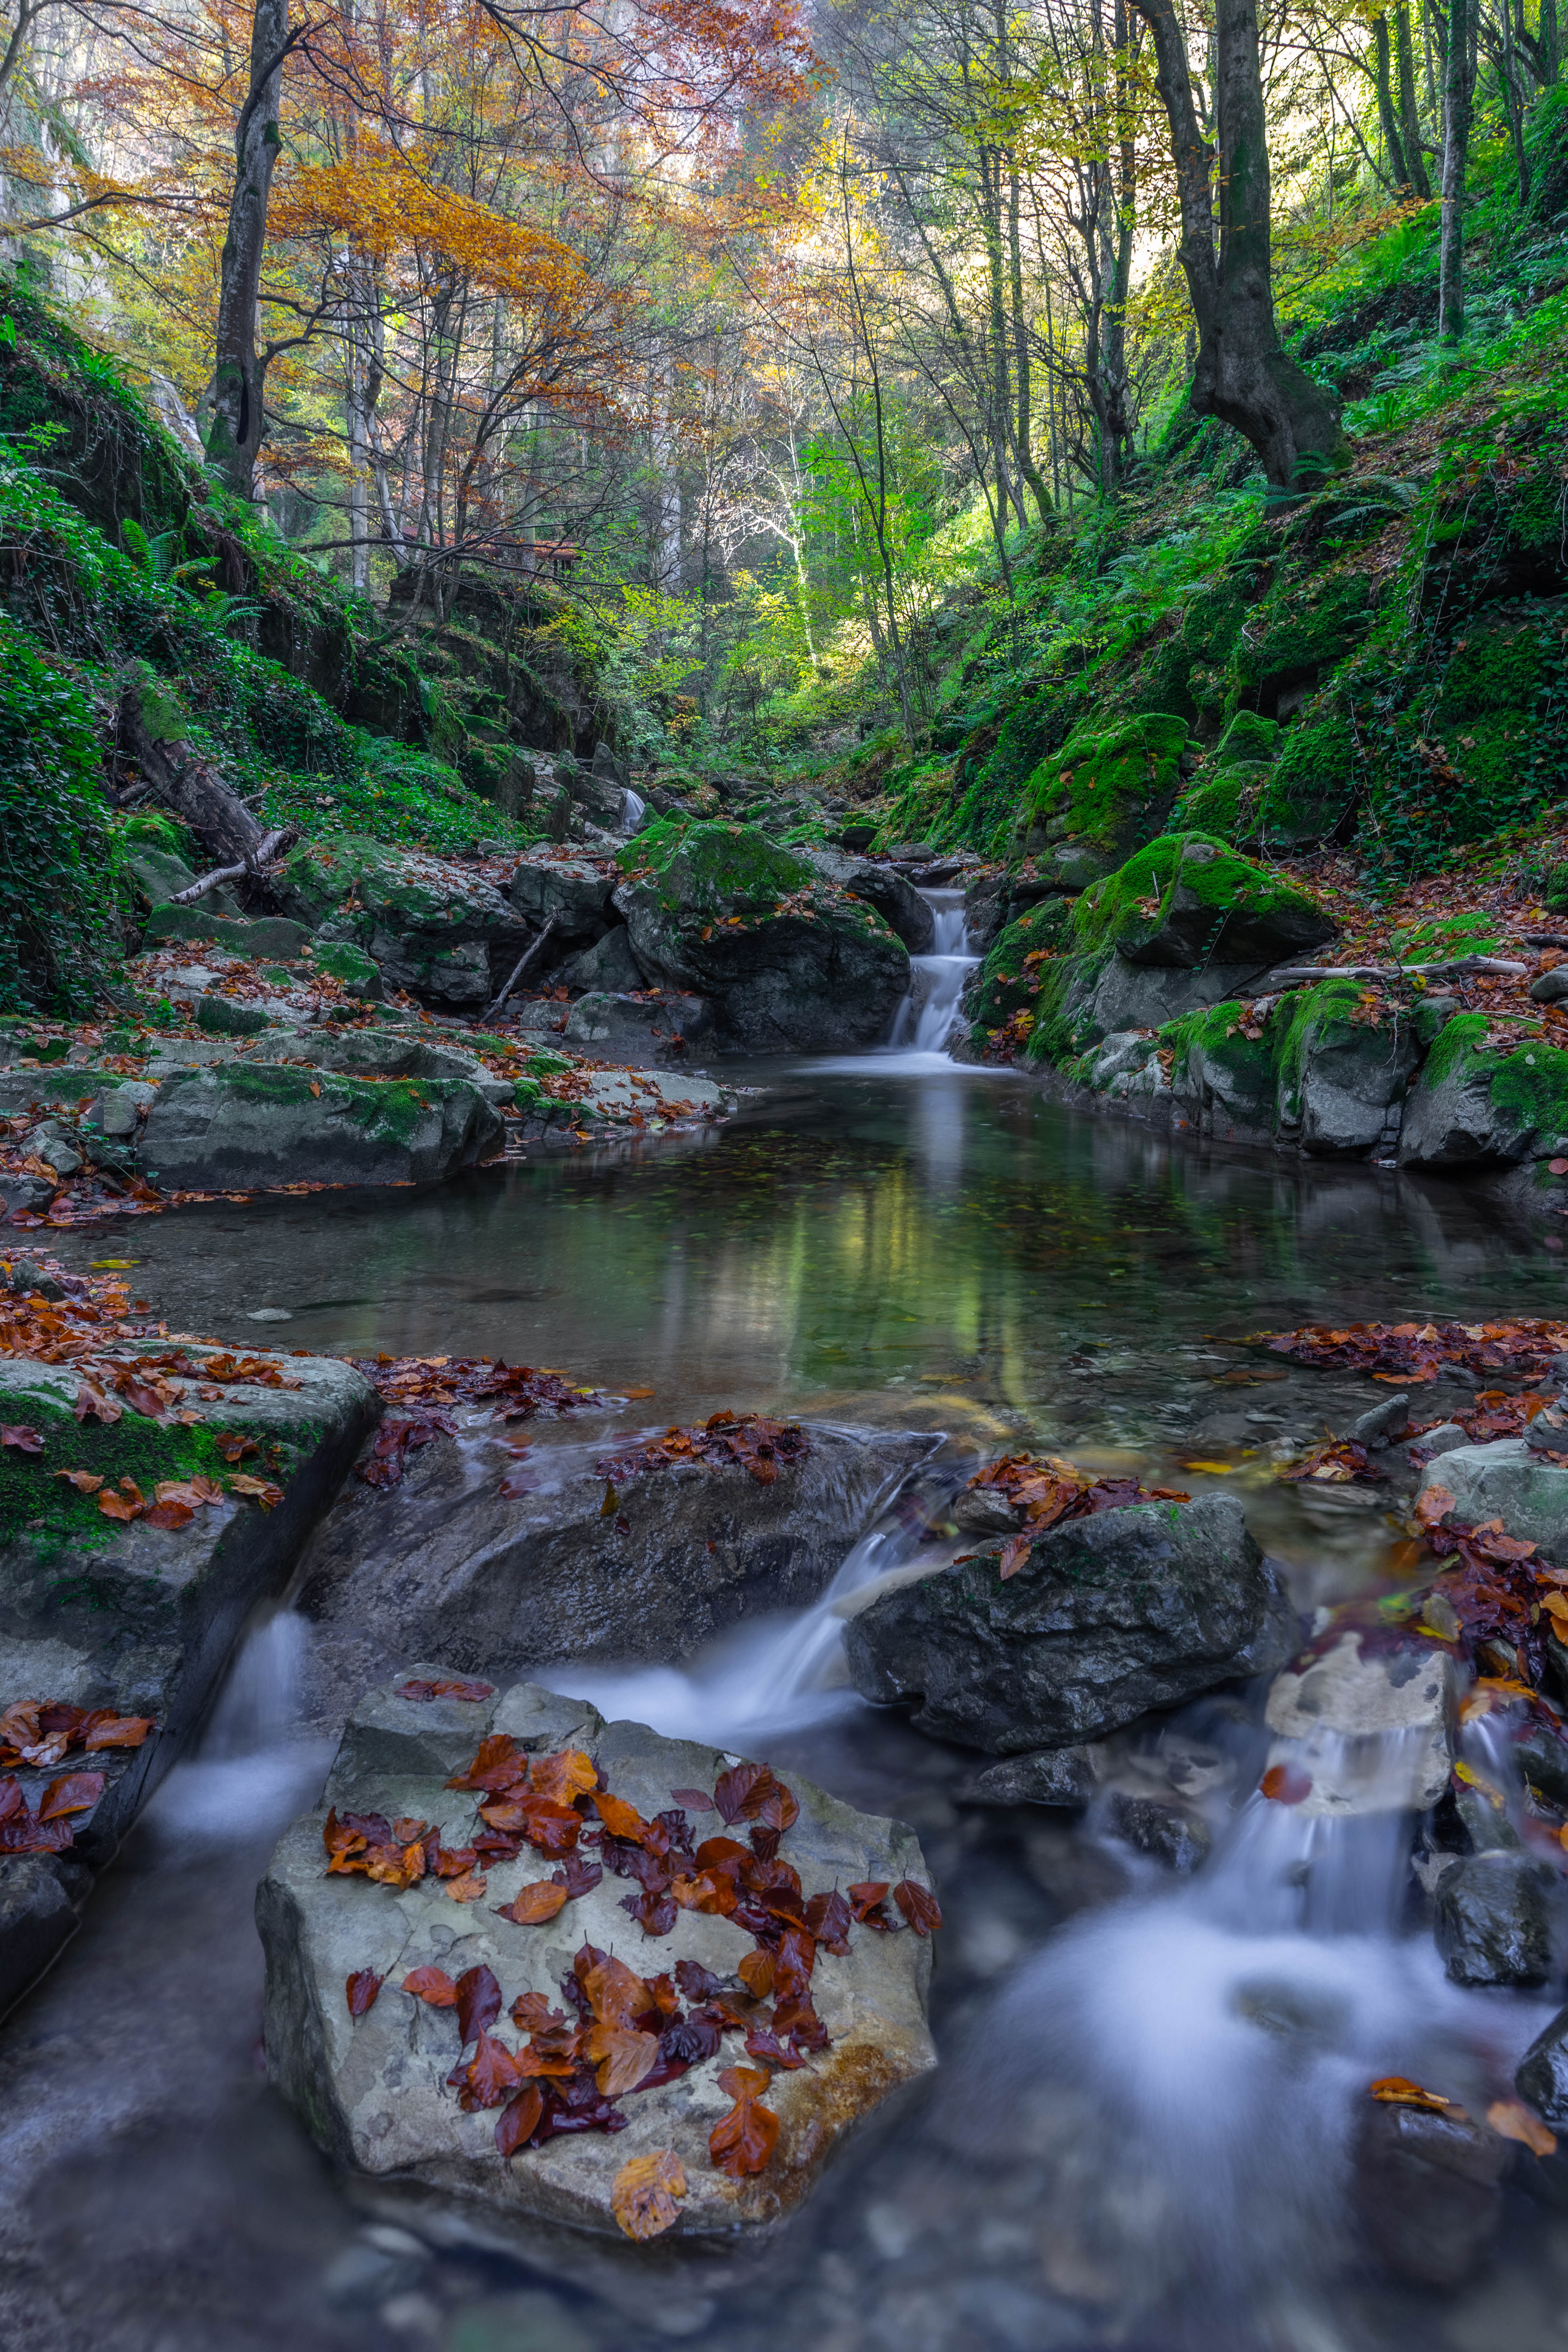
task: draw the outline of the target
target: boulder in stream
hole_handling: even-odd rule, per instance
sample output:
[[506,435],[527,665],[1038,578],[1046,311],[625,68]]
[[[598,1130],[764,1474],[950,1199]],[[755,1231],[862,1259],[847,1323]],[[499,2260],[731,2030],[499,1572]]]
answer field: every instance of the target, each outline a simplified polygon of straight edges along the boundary
[[[34,1703],[153,1721],[140,1744],[84,1749],[74,1739],[40,1765],[25,1761],[4,1775],[39,1820],[43,1794],[60,1775],[102,1774],[102,1788],[64,1820],[75,1835],[58,1853],[27,1853],[36,1839],[16,1808],[0,1817],[0,2011],[4,2011],[76,1927],[76,1906],[203,1716],[243,1622],[258,1601],[282,1588],[304,1541],[381,1412],[374,1388],[345,1363],[307,1357],[247,1357],[208,1348],[110,1344],[86,1370],[16,1359],[0,1360],[0,1421],[37,1436],[37,1453],[7,1445],[0,1460],[0,1714]],[[75,1417],[84,1384],[101,1392],[113,1418]],[[161,1486],[185,1489],[202,1480],[190,1503],[157,1504]],[[125,1517],[109,1516],[101,1502],[122,1497]],[[172,1420],[174,1410],[192,1411],[189,1426]],[[87,1490],[56,1473],[79,1472]]]
[[145,1174],[163,1190],[267,1190],[303,1181],[353,1186],[432,1182],[497,1155],[504,1149],[505,1131],[496,1109],[473,1082],[451,1078],[369,1080],[334,1075],[314,1077],[309,1068],[237,1062],[164,1076],[142,1129],[140,1156]]
[[581,1054],[631,1067],[683,1065],[712,1045],[714,1025],[710,1009],[702,998],[676,992],[653,995],[595,992],[584,996],[573,1005],[563,1032],[563,1045]]
[[1401,1811],[1421,1811],[1437,1804],[1449,1786],[1456,1696],[1454,1666],[1447,1654],[1429,1643],[1363,1655],[1361,1633],[1351,1631],[1322,1656],[1277,1676],[1269,1692],[1265,1719],[1276,1740],[1268,1763],[1304,1773],[1312,1784],[1296,1808],[1308,1816],[1337,1817]]
[[852,1678],[864,1696],[883,1703],[915,1701],[912,1721],[921,1729],[1001,1755],[1095,1739],[1152,1709],[1169,1708],[1226,1682],[1279,1667],[1297,1644],[1297,1622],[1274,1570],[1247,1531],[1238,1501],[1225,1494],[1193,1502],[1138,1502],[1051,1528],[1034,1540],[1028,1560],[1005,1581],[992,1550],[889,1591],[851,1620],[845,1638]]
[[1568,1566],[1568,1466],[1542,1458],[1523,1439],[1503,1439],[1486,1444],[1454,1446],[1424,1468],[1420,1494],[1440,1487],[1452,1496],[1451,1517],[1464,1526],[1478,1526],[1500,1517],[1508,1535],[1536,1543],[1548,1559]]
[[1466,1857],[1446,1871],[1437,1885],[1434,1905],[1436,1940],[1450,1979],[1462,1985],[1529,1987],[1545,1982],[1552,1970],[1552,1901],[1555,1881],[1549,1868],[1524,1853],[1497,1848]]
[[1363,2105],[1353,2154],[1352,2200],[1357,2221],[1374,2254],[1399,2277],[1433,2287],[1455,2286],[1468,2276],[1489,2249],[1502,2217],[1501,2184],[1513,2153],[1510,2143],[1462,2113],[1455,2115],[1367,2099]]
[[[818,1942],[742,1904],[733,1916],[669,1903],[651,1934],[627,1914],[652,1852],[636,1842],[636,1823],[679,1850],[726,1829],[708,1790],[725,1801],[754,1768],[703,1745],[668,1740],[635,1723],[605,1723],[590,1706],[523,1684],[478,1700],[373,1691],[353,1712],[321,1809],[292,1826],[279,1845],[258,1893],[257,1916],[267,1958],[265,2036],[269,2075],[312,2135],[389,2219],[417,2215],[438,2233],[528,2255],[554,2227],[607,2234],[629,2263],[658,2263],[617,2238],[615,2186],[628,2160],[672,2155],[684,2175],[673,2239],[725,2239],[773,2223],[805,2200],[844,2135],[895,2090],[935,2063],[924,2014],[931,1945],[889,1906],[881,1932],[839,1915],[839,1931]],[[395,1822],[450,1853],[472,1848],[478,1803],[499,1819],[518,1810],[449,1781],[467,1773],[484,1739],[489,1775],[586,1755],[607,1796],[555,1803],[552,1839],[570,1870],[495,1830],[475,1882],[422,1867],[417,1845],[400,1848],[386,1884],[328,1864],[327,1836],[353,1865],[352,1831]],[[792,1775],[773,1871],[783,1909],[860,1884],[930,1885],[915,1834],[898,1822],[862,1814]],[[772,2119],[773,2148],[758,2169],[721,2170],[710,2141],[736,2095],[721,2079],[737,2065]],[[605,2095],[572,2037],[610,2013],[625,2019],[603,2046],[634,2085],[651,2063],[654,2082]],[[797,1972],[813,2017],[792,2060],[784,1969]],[[403,1988],[415,1970],[439,1970],[465,2004],[436,2006]],[[755,2001],[739,1970],[760,1942],[773,1947],[773,1985]],[[549,1890],[537,1925],[517,1925],[510,1913],[523,1886]],[[631,1835],[596,1843],[595,1811],[616,1823],[614,1799],[630,1809]],[[509,2157],[497,2144],[508,2116],[531,2133]],[[375,1981],[357,2019],[345,1989],[364,1971]],[[752,1871],[757,1855],[731,1834],[732,1868]],[[531,2030],[534,2072],[511,2073]],[[785,2036],[748,2053],[745,2043],[765,2031]],[[420,1666],[411,1687],[439,1676]]]
[[[689,1655],[746,1615],[806,1606],[818,1598],[865,1528],[941,1438],[805,1423],[805,1450],[764,1484],[739,1464],[659,1457],[653,1432],[595,1442],[538,1444],[521,1464],[494,1436],[439,1440],[410,1454],[401,1483],[384,1492],[353,1479],[318,1533],[306,1567],[301,1606],[349,1649],[357,1680],[372,1681],[396,1657],[430,1652],[465,1672],[510,1673],[542,1663],[587,1657],[664,1660]],[[645,1444],[655,1449],[647,1467],[636,1464]]]
[[496,884],[469,866],[422,851],[400,849],[362,836],[344,835],[303,845],[290,856],[273,887],[284,912],[318,932],[323,940],[352,942],[375,961],[387,985],[449,1003],[482,1007],[500,985],[527,941],[529,932]]

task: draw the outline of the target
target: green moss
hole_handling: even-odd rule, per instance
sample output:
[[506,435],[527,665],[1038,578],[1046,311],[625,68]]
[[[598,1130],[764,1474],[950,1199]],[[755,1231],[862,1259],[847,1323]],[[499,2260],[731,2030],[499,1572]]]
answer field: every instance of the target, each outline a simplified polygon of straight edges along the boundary
[[700,919],[772,908],[784,897],[818,880],[814,868],[752,826],[721,821],[700,821],[682,824],[665,819],[639,835],[617,855],[623,870],[654,889],[663,908]]
[[1230,659],[1237,700],[1336,665],[1365,632],[1370,619],[1370,592],[1365,578],[1352,574],[1329,580],[1314,590],[1296,577],[1283,582],[1237,640]]
[[1041,990],[1044,975],[1041,964],[1030,965],[1026,959],[1037,953],[1050,958],[1064,940],[1070,923],[1070,901],[1060,898],[1045,900],[1005,927],[990,949],[982,965],[973,1020],[983,1034],[1004,1026],[1016,1013],[1033,1008]]
[[1553,1139],[1568,1131],[1568,1053],[1537,1043],[1500,1059],[1494,1067],[1489,1096],[1494,1108],[1509,1116],[1521,1129],[1533,1127],[1538,1139]]
[[1502,944],[1495,916],[1479,909],[1405,926],[1393,934],[1393,944],[1401,960],[1411,961],[1437,961],[1451,956],[1492,952]]
[[[1165,921],[1177,884],[1202,907],[1214,908],[1217,926],[1231,910],[1282,915],[1313,909],[1314,903],[1287,880],[1236,853],[1219,839],[1195,834],[1160,836],[1081,895],[1075,903],[1071,929],[1073,944],[1084,951],[1104,944],[1131,949],[1147,945]],[[1188,854],[1196,847],[1215,853],[1200,859]]]
[[1282,1117],[1291,1121],[1300,1117],[1300,1095],[1311,1053],[1346,1043],[1351,1030],[1350,1015],[1360,1003],[1361,984],[1349,979],[1326,981],[1289,992],[1273,1010],[1267,1027],[1278,1078]]
[[1073,839],[1081,839],[1108,853],[1126,852],[1173,801],[1180,782],[1179,761],[1187,740],[1187,720],[1169,713],[1151,713],[1107,731],[1086,723],[1059,750],[1041,761],[1026,783],[1016,817],[1020,835],[1047,825]]
[[1440,746],[1451,767],[1475,790],[1487,817],[1494,824],[1506,821],[1517,792],[1520,773],[1532,750],[1541,696],[1561,668],[1561,657],[1552,634],[1537,622],[1470,626],[1447,662],[1440,692],[1427,720],[1428,736]]
[[315,947],[313,960],[317,970],[339,980],[351,993],[368,998],[381,988],[381,972],[372,959],[352,942],[324,941]]
[[1215,752],[1215,761],[1217,769],[1273,761],[1279,751],[1279,723],[1247,710],[1238,712],[1226,729]]
[[1245,1118],[1250,1109],[1259,1125],[1271,1120],[1276,1091],[1277,1040],[1267,1024],[1261,1039],[1245,1036],[1241,1026],[1247,1009],[1240,1002],[1227,1002],[1184,1015],[1158,1031],[1159,1043],[1175,1049],[1174,1069],[1180,1072],[1194,1051],[1200,1049],[1206,1063],[1223,1069],[1229,1080],[1227,1090],[1236,1110]]
[[1241,766],[1216,772],[1194,784],[1173,809],[1173,820],[1214,839],[1232,841],[1251,831],[1251,815],[1258,797],[1259,771],[1254,766]]
[[219,1035],[240,1036],[258,1034],[271,1025],[267,1014],[248,1003],[213,994],[205,994],[197,1001],[196,1025],[204,1032]]
[[1342,822],[1354,796],[1360,764],[1359,751],[1351,718],[1336,700],[1329,709],[1286,730],[1279,759],[1266,778],[1257,811],[1257,831],[1263,842],[1285,849],[1332,835]]

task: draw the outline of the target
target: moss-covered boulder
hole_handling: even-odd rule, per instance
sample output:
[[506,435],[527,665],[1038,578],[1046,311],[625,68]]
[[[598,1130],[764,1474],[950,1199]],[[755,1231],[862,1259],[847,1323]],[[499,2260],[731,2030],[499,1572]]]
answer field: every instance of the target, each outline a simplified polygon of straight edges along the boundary
[[348,835],[304,845],[289,857],[274,888],[285,911],[329,942],[347,942],[360,950],[376,964],[387,983],[443,1003],[483,1005],[504,980],[530,934],[495,883],[459,863]]
[[1029,776],[1019,803],[1015,828],[1021,846],[1037,851],[1061,840],[1082,844],[1102,855],[1121,857],[1157,830],[1175,801],[1180,784],[1180,761],[1187,744],[1187,720],[1168,713],[1149,713],[1110,728],[1092,719],[1077,729],[1058,751],[1048,754]]
[[144,1173],[163,1190],[268,1190],[302,1182],[355,1186],[431,1182],[498,1154],[504,1145],[504,1130],[496,1111],[476,1086],[458,1079],[372,1081],[330,1075],[317,1078],[309,1068],[257,1066],[237,1061],[164,1076],[142,1133],[141,1154]]
[[1394,1140],[1411,1075],[1420,1058],[1420,1045],[1409,1021],[1367,1003],[1360,985],[1350,979],[1327,981],[1285,997],[1269,1024],[1278,1074],[1277,1129],[1280,1137],[1318,1156],[1363,1156]]
[[1568,1137],[1568,1054],[1533,1040],[1508,1053],[1487,1049],[1487,1016],[1477,1013],[1451,1018],[1437,1034],[1410,1096],[1398,1150],[1401,1165],[1443,1169],[1507,1164],[1548,1155]]
[[666,819],[644,831],[619,854],[625,879],[615,893],[638,965],[664,987],[709,998],[721,1040],[756,1050],[817,1049],[873,1043],[884,1036],[910,979],[908,952],[874,909],[818,875],[812,864],[751,826],[727,822],[684,823]]
[[1351,717],[1336,699],[1311,709],[1284,732],[1279,759],[1263,776],[1251,822],[1251,835],[1269,848],[1282,852],[1331,838],[1340,832],[1354,802],[1362,759]]
[[1085,947],[1106,940],[1129,963],[1188,968],[1210,962],[1251,964],[1260,969],[1321,946],[1335,934],[1335,923],[1318,902],[1287,880],[1207,836],[1165,835],[1141,851],[1081,901],[1074,932]]
[[1071,902],[1060,898],[1046,899],[1005,926],[984,959],[970,1007],[973,1023],[981,1034],[1003,1028],[1017,1013],[1033,1010],[1042,986],[1042,967],[1051,961],[1067,938],[1070,926]]
[[1173,1100],[1190,1124],[1203,1132],[1221,1135],[1267,1135],[1273,1124],[1277,1087],[1275,1044],[1265,1030],[1261,1035],[1245,1003],[1235,1000],[1193,1013],[1158,1031],[1156,1046],[1171,1050],[1170,1081]]

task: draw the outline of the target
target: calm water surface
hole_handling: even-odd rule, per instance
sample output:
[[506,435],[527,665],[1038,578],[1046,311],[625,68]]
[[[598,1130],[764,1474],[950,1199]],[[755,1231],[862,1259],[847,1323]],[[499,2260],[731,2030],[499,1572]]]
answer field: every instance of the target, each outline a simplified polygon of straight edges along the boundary
[[[452,2352],[605,2352],[679,2339],[723,2352],[1027,2352],[1062,2346],[1278,2347],[1280,2352],[1542,2352],[1563,2343],[1568,2231],[1512,2190],[1498,2261],[1447,2295],[1390,2286],[1337,2238],[1323,2084],[1306,2064],[1243,2088],[1209,2011],[1236,1961],[1235,1925],[1195,1916],[1054,1814],[955,1804],[963,1758],[858,1705],[773,1740],[773,1759],[918,1827],[946,1905],[932,2014],[945,2063],[928,2093],[864,2135],[813,2205],[757,2267],[654,2261],[628,2286],[594,2256],[527,2273],[497,2258],[377,2238],[267,2091],[257,2048],[260,1969],[248,1905],[277,1830],[317,1796],[325,1754],[289,1730],[296,1634],[273,1628],[250,1645],[203,1757],[179,1769],[104,1883],[62,1965],[0,2031],[0,2175],[15,2222],[0,2264],[0,2336],[29,2352],[406,2345]],[[977,1457],[1029,1444],[1237,1490],[1307,1606],[1392,1572],[1394,1530],[1376,1510],[1306,1502],[1273,1479],[1273,1454],[1363,1408],[1378,1391],[1286,1369],[1247,1336],[1305,1320],[1568,1311],[1564,1254],[1449,1187],[1216,1153],[1061,1111],[1016,1079],[933,1068],[915,1076],[873,1060],[853,1067],[737,1066],[746,1107],[727,1129],[557,1158],[422,1194],[197,1209],[64,1238],[67,1262],[134,1256],[137,1287],[177,1329],[331,1352],[488,1353],[656,1391],[646,1415],[680,1421],[728,1406],[943,1431]],[[1247,1963],[1302,1972],[1354,2016],[1345,2046],[1439,2064],[1479,2018],[1433,1985],[1426,1947],[1307,1948],[1300,1937]],[[1131,2097],[1125,2062],[1152,2022],[1192,2060],[1162,2106]],[[1527,2038],[1541,2005],[1492,2000],[1485,2023],[1495,2042]],[[1064,2053],[1052,2014],[1097,2055]]]

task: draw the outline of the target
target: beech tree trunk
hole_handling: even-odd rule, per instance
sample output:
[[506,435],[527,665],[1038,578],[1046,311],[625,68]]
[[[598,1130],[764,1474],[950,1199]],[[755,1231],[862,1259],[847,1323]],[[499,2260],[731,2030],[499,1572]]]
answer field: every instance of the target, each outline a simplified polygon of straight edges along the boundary
[[1424,202],[1430,198],[1431,189],[1425,161],[1420,118],[1416,103],[1411,22],[1407,0],[1400,0],[1394,11],[1394,24],[1399,110],[1405,153],[1414,196]]
[[[1239,431],[1255,449],[1275,490],[1303,490],[1349,460],[1337,401],[1291,360],[1280,346],[1272,296],[1270,186],[1256,0],[1217,0],[1213,48],[1217,141],[1212,149],[1202,135],[1196,112],[1185,36],[1173,0],[1131,0],[1154,37],[1159,92],[1168,118],[1183,226],[1179,252],[1197,328],[1198,350],[1188,404],[1198,416],[1215,415]],[[1217,251],[1215,229],[1215,177],[1217,165],[1219,192]]]
[[283,62],[296,38],[288,30],[288,0],[257,0],[252,33],[248,92],[236,127],[236,174],[226,236],[223,249],[213,378],[203,404],[207,415],[207,461],[236,496],[253,499],[256,462],[265,438],[264,384],[268,355],[258,352],[258,313],[270,186],[279,145],[279,111]]
[[1472,114],[1477,47],[1477,0],[1451,0],[1445,79],[1445,130],[1441,192],[1442,198],[1439,275],[1439,337],[1457,341],[1463,333],[1463,214],[1464,186]]
[[1390,171],[1396,191],[1408,194],[1412,185],[1412,176],[1406,160],[1394,106],[1391,46],[1386,14],[1381,14],[1373,22],[1375,69],[1374,79],[1380,121]]

